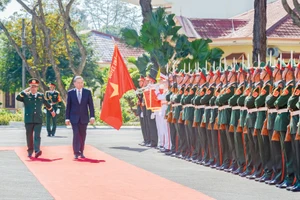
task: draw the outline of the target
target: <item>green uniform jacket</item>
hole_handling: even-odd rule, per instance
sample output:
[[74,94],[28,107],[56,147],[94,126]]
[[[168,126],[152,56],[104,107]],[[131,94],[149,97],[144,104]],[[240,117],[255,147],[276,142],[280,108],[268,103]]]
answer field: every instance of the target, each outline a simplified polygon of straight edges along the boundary
[[59,108],[60,110],[61,106],[61,100],[62,102],[60,94],[58,91],[54,90],[53,92],[51,91],[46,91],[45,96],[45,98],[50,105],[52,105],[52,106],[55,111]]
[[[216,109],[211,109],[211,111],[209,123],[215,123],[215,119],[217,118],[218,114],[218,108],[214,108]],[[221,88],[221,86],[219,87],[214,88],[213,96],[211,98],[209,102],[209,105],[212,106],[216,106],[216,102],[215,102],[217,97],[214,95],[216,90],[216,92],[220,92]]]
[[[265,107],[265,104],[266,98],[269,94],[272,87],[269,83],[266,83],[262,88],[262,89],[259,95],[255,100],[255,106],[256,108],[260,108]],[[265,111],[259,111],[258,113],[257,111],[257,116],[254,128],[257,129],[262,129],[264,121],[265,121],[267,112]]]
[[[240,92],[238,95],[237,92],[235,92],[235,94],[230,98],[228,102],[231,107],[238,106],[238,102],[237,102],[240,97],[243,93],[245,86],[244,84],[241,84],[236,91],[237,91],[241,91]],[[231,115],[230,121],[230,125],[234,125],[232,126],[237,127],[239,118],[240,118],[240,110],[232,110]]]
[[[247,85],[247,84],[246,82],[245,87],[243,93],[237,100],[237,102],[238,106],[243,107],[245,107],[245,100],[247,96],[245,94],[246,89]],[[240,126],[243,127],[245,126],[245,121],[247,113],[247,110],[242,110],[241,108],[240,112],[240,116],[239,120],[240,122]],[[248,87],[247,89],[249,89]]]
[[[289,98],[288,102],[288,106],[289,110],[294,112],[295,111],[299,110],[300,109],[296,106],[299,100],[299,95],[296,95],[294,92],[290,98]],[[299,120],[299,115],[294,115],[296,116],[291,116],[290,125],[290,133],[292,134],[296,134],[297,130],[297,124]],[[300,84],[298,84],[295,89],[295,91],[300,90]]]
[[[224,93],[218,96],[216,101],[217,101],[219,105],[223,106],[224,105],[228,105],[228,100],[234,95],[236,86],[235,86],[236,84],[235,83],[231,83],[226,89]],[[219,124],[224,124],[229,125],[230,121],[231,113],[231,108],[226,108],[228,109],[221,110],[221,112],[219,112]]]
[[[280,110],[280,109],[287,108],[287,104],[288,100],[292,94],[293,86],[293,84],[289,84],[289,85],[285,87],[282,93],[275,102],[274,104],[276,108]],[[286,112],[282,113],[276,115],[274,129],[276,131],[287,131],[287,127],[290,122],[290,114],[289,112]]]
[[[246,98],[245,101],[245,107],[246,105],[247,109],[251,109],[255,108],[255,99],[258,98],[253,96],[253,95],[256,91],[259,95],[260,91],[260,84],[255,87],[253,87],[252,91],[250,93]],[[246,118],[246,126],[249,128],[254,128],[255,123],[257,114],[257,112],[250,112],[248,111]]]
[[[194,119],[194,112],[195,108],[193,107],[187,107],[185,108],[184,109],[184,113],[183,120],[193,121]],[[185,96],[184,100],[183,98],[184,105],[191,104],[192,104],[192,99],[194,98],[195,94],[190,94],[186,96]]]
[[[180,113],[182,109],[182,107],[180,104],[178,107],[177,105],[174,109],[173,118],[178,120],[180,116]],[[181,99],[183,95],[184,94],[178,94],[180,93],[176,94],[173,96],[174,100],[174,103],[181,103]]]
[[[277,87],[273,89],[272,93],[268,96],[266,98],[266,104],[269,110],[270,109],[275,109],[275,105],[274,104],[278,97],[275,97],[273,94],[273,93],[276,89],[280,94],[282,89],[281,87]],[[274,130],[274,125],[275,119],[277,115],[276,111],[275,113],[268,113],[268,117],[267,128],[269,130]]]
[[17,100],[24,103],[25,110],[24,115],[24,122],[27,123],[42,123],[42,108],[44,104],[51,113],[53,111],[52,107],[47,101],[44,97],[44,94],[40,93],[38,93],[37,92],[36,97],[30,93],[26,93],[23,91],[17,95],[16,100]]
[[[204,112],[204,108],[199,108],[201,109],[194,109],[194,121],[198,123],[199,123],[203,120],[202,119]],[[201,105],[201,99],[205,96],[203,95],[199,94],[201,95],[197,95],[195,96],[193,104],[197,106],[197,105]],[[206,88],[199,88],[199,90],[205,90],[202,92],[206,91]]]
[[[214,86],[212,86],[208,88],[205,94],[201,100],[201,105],[209,106],[210,104],[210,100],[214,94],[214,88],[215,90]],[[209,123],[210,119],[211,111],[211,109],[209,109],[205,108],[204,111],[204,115],[202,121],[204,123]]]
[[171,104],[168,102],[171,102],[171,97],[173,93],[169,90],[167,94],[166,95],[166,100],[168,103],[168,104],[165,115],[169,115],[168,114],[171,110]]

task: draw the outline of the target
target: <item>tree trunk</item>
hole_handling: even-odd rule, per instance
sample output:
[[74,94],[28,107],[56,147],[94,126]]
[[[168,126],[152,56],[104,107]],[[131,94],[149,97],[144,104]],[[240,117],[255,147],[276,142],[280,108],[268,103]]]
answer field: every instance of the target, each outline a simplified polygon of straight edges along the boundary
[[[265,62],[266,60],[267,39],[266,34],[266,24],[267,20],[266,15],[266,4],[267,4],[266,0],[255,0],[254,3],[254,16],[253,35],[253,51],[252,62],[258,61],[259,63],[261,61]],[[258,60],[258,55],[260,55],[260,60],[259,62]]]
[[144,24],[147,20],[148,22],[149,17],[151,14],[152,13],[152,9],[151,0],[139,0],[140,5],[142,9],[143,22]]
[[300,15],[299,17],[300,11],[300,3],[298,3],[298,0],[293,0],[293,3],[295,7],[295,10],[293,10],[287,2],[287,0],[281,0],[282,2],[282,4],[287,13],[288,13],[293,20],[294,24],[300,27]]

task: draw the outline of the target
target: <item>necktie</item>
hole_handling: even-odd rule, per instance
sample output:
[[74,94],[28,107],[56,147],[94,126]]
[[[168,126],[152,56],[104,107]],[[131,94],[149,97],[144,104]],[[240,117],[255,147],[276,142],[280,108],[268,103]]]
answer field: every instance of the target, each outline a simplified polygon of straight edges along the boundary
[[78,102],[81,103],[81,91],[79,89],[77,94]]

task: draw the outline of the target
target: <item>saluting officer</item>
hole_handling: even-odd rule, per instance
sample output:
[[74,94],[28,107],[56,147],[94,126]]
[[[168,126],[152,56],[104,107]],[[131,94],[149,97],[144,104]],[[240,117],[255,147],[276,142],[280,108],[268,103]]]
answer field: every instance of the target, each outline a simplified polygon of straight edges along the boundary
[[[56,85],[53,81],[49,85],[50,90],[45,92],[45,98],[50,105],[52,105],[53,110],[58,114],[60,113],[61,105],[61,98],[60,94],[56,89],[55,91]],[[46,115],[46,124],[48,135],[48,137],[53,136],[55,135],[57,123],[57,116],[52,117],[51,113],[48,111],[47,110],[45,106],[44,108],[44,112]],[[51,128],[51,124],[52,122],[52,126]]]
[[[33,78],[28,81],[30,87],[24,90],[17,95],[16,100],[23,102],[25,110],[24,113],[24,118],[26,133],[27,144],[28,150],[28,157],[31,158],[34,150],[35,152],[35,159],[42,155],[42,151],[40,149],[41,138],[40,136],[42,125],[42,109],[43,103],[50,112],[53,117],[56,115],[51,105],[45,100],[44,94],[37,92],[39,84],[39,80]],[[32,136],[34,132],[34,137]]]

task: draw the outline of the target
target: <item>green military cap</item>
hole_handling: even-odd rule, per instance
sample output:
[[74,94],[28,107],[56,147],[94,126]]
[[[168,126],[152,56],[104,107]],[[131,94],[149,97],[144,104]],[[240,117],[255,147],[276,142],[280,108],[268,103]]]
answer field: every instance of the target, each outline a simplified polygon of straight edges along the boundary
[[258,62],[256,60],[253,64],[253,67],[258,67]]
[[56,83],[55,82],[51,82],[50,81],[49,86],[55,86],[56,88]]
[[39,84],[39,80],[35,78],[32,78],[28,80],[28,84],[31,86],[38,86]]

